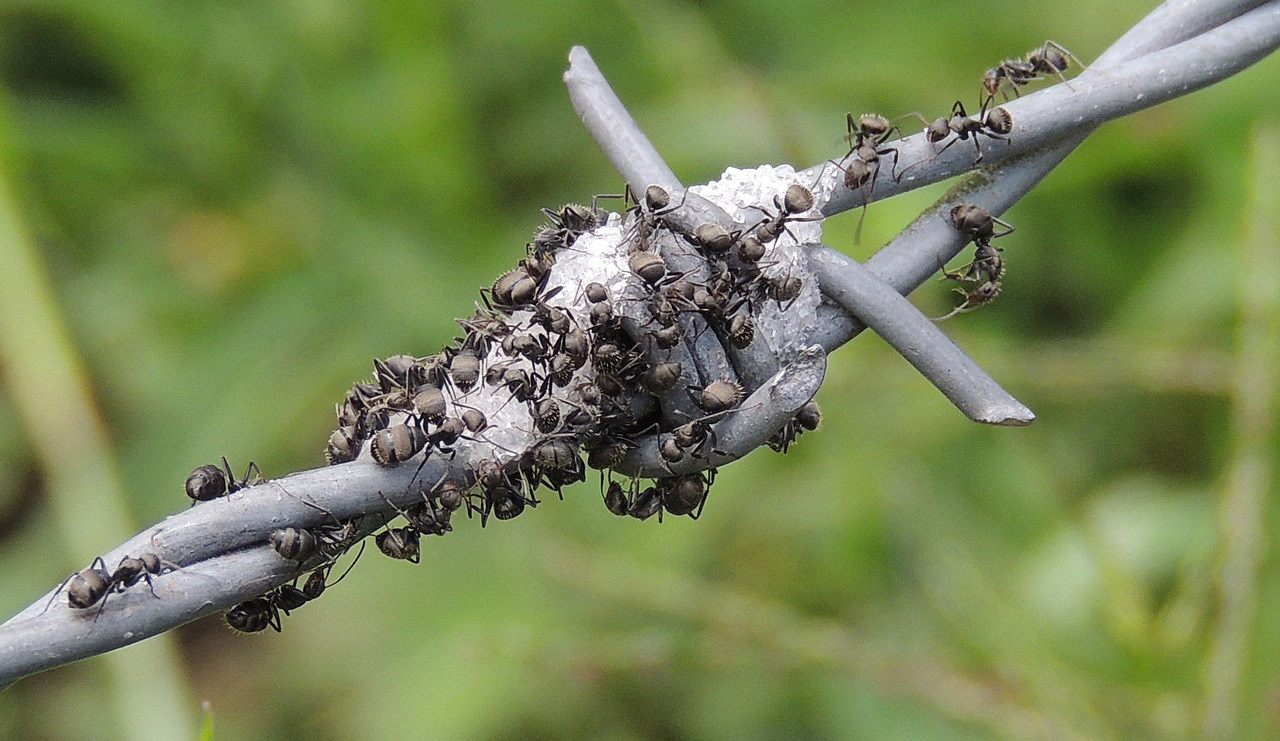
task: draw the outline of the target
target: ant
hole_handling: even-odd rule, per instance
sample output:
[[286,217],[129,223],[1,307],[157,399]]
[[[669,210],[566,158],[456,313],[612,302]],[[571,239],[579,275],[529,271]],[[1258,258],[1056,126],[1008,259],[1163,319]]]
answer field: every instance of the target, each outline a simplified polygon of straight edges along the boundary
[[662,224],[661,217],[682,207],[687,197],[687,190],[682,194],[680,202],[673,205],[670,193],[659,185],[651,184],[645,190],[643,201],[636,199],[629,186],[626,187],[624,200],[629,199],[636,204],[629,211],[634,214],[633,233],[628,242],[628,252],[652,250],[651,238]]
[[[987,210],[973,204],[962,203],[954,207],[950,213],[951,222],[955,228],[970,237],[975,245],[975,253],[970,263],[954,271],[943,270],[944,278],[958,281],[971,282],[983,281],[973,291],[967,294],[960,290],[966,297],[960,307],[940,320],[990,301],[998,294],[1004,270],[1001,248],[991,245],[992,240],[1014,232],[1013,226],[990,214]],[[996,225],[1003,228],[996,232]]]
[[816,401],[810,400],[799,409],[794,417],[790,420],[776,433],[767,440],[767,444],[775,451],[785,454],[793,442],[805,431],[811,431],[817,429],[821,420],[821,411]]
[[[566,248],[570,246],[584,233],[593,230],[607,221],[607,214],[596,206],[596,199],[601,198],[616,198],[620,196],[596,196],[590,208],[577,204],[565,204],[558,210],[543,208],[543,212],[551,222],[550,235],[544,235],[542,229],[535,238],[535,245],[544,247],[551,246]],[[544,236],[540,245],[538,236]],[[555,249],[550,249],[549,253],[554,253]]]
[[563,487],[586,479],[586,472],[578,446],[572,435],[560,434],[547,435],[538,440],[524,455],[524,461],[532,475],[532,484],[534,488],[545,484],[563,498]]
[[96,557],[89,567],[67,577],[53,594],[45,609],[46,611],[60,592],[66,588],[68,605],[77,609],[87,609],[100,602],[105,609],[106,598],[112,593],[120,593],[141,581],[145,581],[153,597],[159,598],[154,589],[152,578],[180,567],[162,559],[154,553],[144,553],[135,558],[127,556],[122,559],[114,572],[109,572],[103,557]]
[[998,106],[988,110],[989,101],[984,102],[976,118],[970,117],[962,102],[957,100],[953,105],[950,117],[946,119],[940,118],[929,124],[926,137],[930,143],[936,143],[954,133],[956,137],[947,142],[935,155],[939,155],[957,141],[966,140],[972,137],[977,153],[975,164],[984,158],[978,135],[1009,142],[1007,135],[1012,129],[1012,116],[1003,108]]
[[539,501],[531,495],[526,498],[525,491],[527,483],[523,477],[517,474],[514,481],[502,463],[492,460],[481,460],[474,472],[483,494],[479,510],[481,517],[481,526],[484,527],[491,512],[498,520],[509,520],[521,514],[527,505],[536,507]]
[[410,391],[418,385],[427,381],[438,374],[439,367],[437,356],[431,356],[430,363],[408,354],[396,354],[383,359],[373,360],[375,371],[374,375],[385,395],[397,390]]
[[774,242],[784,231],[794,240],[798,241],[786,226],[788,222],[796,222],[819,221],[824,217],[818,216],[803,217],[798,215],[813,209],[814,197],[810,189],[798,183],[792,183],[782,196],[775,196],[773,201],[777,211],[776,215],[770,216],[767,211],[757,206],[750,206],[765,213],[766,217],[753,228],[754,236],[762,243]]
[[1012,89],[1015,95],[1020,95],[1020,87],[1030,82],[1041,79],[1041,75],[1053,74],[1070,87],[1062,73],[1069,67],[1070,61],[1075,61],[1081,68],[1085,67],[1078,58],[1063,46],[1051,40],[1047,40],[1038,48],[1033,50],[1026,55],[1025,59],[1007,60],[990,69],[984,75],[982,85],[989,102],[999,93],[1008,101],[1008,89]]
[[711,424],[726,415],[727,411],[694,419],[678,427],[665,439],[659,443],[659,453],[664,469],[673,474],[671,465],[682,461],[687,455],[694,458],[707,459],[708,453],[723,454],[716,449],[715,432]]
[[501,314],[487,313],[480,309],[473,318],[456,320],[462,327],[466,335],[461,344],[460,350],[473,350],[478,355],[483,356],[488,355],[492,345],[500,342],[515,330],[515,326],[508,324],[501,318]]
[[[878,173],[878,164],[880,157],[890,154],[894,154],[894,165],[890,173],[897,179],[896,170],[898,152],[895,148],[883,146],[895,132],[901,133],[900,129],[884,116],[870,113],[861,115],[856,122],[851,113],[847,113],[847,137],[850,143],[849,155],[855,155],[868,165],[877,165],[876,169]],[[875,184],[872,180],[872,190]]]
[[973,139],[977,155],[974,164],[981,162],[984,156],[980,144],[979,135],[998,140],[1009,142],[1008,134],[1012,131],[1013,123],[1012,117],[1007,110],[999,106],[988,108],[993,99],[989,98],[984,102],[976,118],[971,118],[960,100],[954,102],[950,116],[939,117],[930,122],[918,112],[911,114],[924,123],[926,140],[932,145],[956,135],[930,157],[920,160],[904,168],[903,173],[929,159],[938,157],[957,141]]
[[283,585],[262,596],[242,602],[224,612],[224,620],[233,631],[244,634],[260,632],[269,627],[281,633],[281,612],[286,615],[322,595],[327,587],[331,587],[342,581],[358,561],[364,548],[334,582],[326,583],[333,566],[332,561],[315,570],[309,575],[302,588],[296,587],[296,578],[292,584]]
[[678,516],[686,515],[695,520],[700,517],[715,476],[714,469],[705,474],[695,473],[657,481],[659,497],[666,512]]
[[236,480],[227,459],[223,455],[221,470],[217,465],[209,464],[198,467],[190,474],[185,483],[185,490],[193,505],[197,502],[207,501],[225,496],[260,482],[261,471],[255,462],[250,462],[243,478]]
[[389,528],[375,537],[375,542],[380,551],[389,557],[400,560],[406,560],[412,563],[420,563],[420,546],[419,533],[412,525],[398,528]]
[[389,528],[375,537],[375,543],[382,553],[392,558],[418,563],[420,559],[420,534],[442,535],[452,529],[450,522],[451,510],[442,505],[438,506],[431,502],[419,484],[419,490],[423,498],[422,502],[413,506],[407,511],[401,509],[384,496],[383,500],[400,515],[404,517],[408,524],[399,528]]
[[895,180],[901,179],[896,169],[899,162],[899,153],[897,149],[885,145],[895,131],[901,134],[901,129],[881,114],[864,113],[855,120],[851,112],[846,114],[847,131],[846,138],[850,146],[848,153],[838,161],[829,159],[824,165],[831,164],[843,172],[843,184],[849,191],[858,190],[862,195],[864,203],[855,236],[855,243],[860,243],[861,228],[866,215],[866,202],[874,188],[880,169],[881,156],[893,155],[894,160],[891,173]]
[[[988,280],[998,281],[1003,273],[1003,263],[1000,255],[1001,249],[991,245],[991,240],[1011,234],[1015,230],[1012,225],[992,215],[981,207],[971,204],[963,203],[954,207],[950,213],[951,222],[955,228],[970,237],[976,246],[974,258],[969,264],[954,272],[943,270],[944,276],[953,280],[976,281],[981,274],[985,274]],[[996,225],[1002,227],[1002,231],[996,232]]]

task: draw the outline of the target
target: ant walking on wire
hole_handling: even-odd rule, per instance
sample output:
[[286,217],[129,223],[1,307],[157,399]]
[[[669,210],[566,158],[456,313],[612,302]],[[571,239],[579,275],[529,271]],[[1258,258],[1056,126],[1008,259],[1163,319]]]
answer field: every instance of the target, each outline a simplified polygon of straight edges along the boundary
[[105,607],[107,597],[113,593],[120,593],[144,580],[153,597],[159,598],[154,589],[152,577],[175,570],[180,566],[164,560],[152,553],[144,553],[137,557],[124,556],[114,572],[109,571],[102,557],[96,557],[89,567],[67,577],[54,593],[45,609],[52,605],[53,601],[65,588],[69,607],[77,609],[87,609],[101,603],[98,613]]

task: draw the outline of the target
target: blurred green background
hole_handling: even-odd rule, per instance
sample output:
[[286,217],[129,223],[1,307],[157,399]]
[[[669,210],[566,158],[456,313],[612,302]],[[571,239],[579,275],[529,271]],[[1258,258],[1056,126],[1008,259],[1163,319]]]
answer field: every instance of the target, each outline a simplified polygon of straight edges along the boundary
[[[593,480],[509,523],[463,522],[449,538],[430,541],[418,567],[368,554],[344,584],[286,620],[282,635],[235,636],[215,617],[109,655],[29,678],[0,695],[0,738],[194,738],[207,701],[218,738],[1170,738],[1280,734],[1280,575],[1277,570],[1275,383],[1280,60],[1270,58],[1221,85],[1104,127],[1008,215],[1005,290],[994,304],[946,323],[947,331],[1040,417],[1029,429],[992,429],[970,423],[877,338],[867,334],[834,355],[820,400],[826,419],[784,458],[764,450],[722,471],[701,520],[635,521],[607,514]],[[437,350],[487,281],[515,262],[547,207],[621,186],[578,122],[560,80],[570,45],[585,44],[647,133],[686,183],[709,180],[726,165],[811,164],[841,153],[845,111],[942,115],[957,97],[974,101],[984,69],[1053,37],[1088,62],[1150,9],[1148,2],[996,3],[701,2],[589,3],[141,3],[10,0],[0,3],[0,178],[9,190],[0,260],[8,329],[0,368],[0,616],[9,616],[136,529],[187,506],[181,483],[194,467],[226,454],[238,468],[252,458],[271,476],[319,465],[335,402],[379,355]],[[828,223],[827,242],[865,258],[943,191],[940,186],[872,205],[858,247],[851,214]],[[933,282],[912,297],[930,316],[944,313],[958,298]]]

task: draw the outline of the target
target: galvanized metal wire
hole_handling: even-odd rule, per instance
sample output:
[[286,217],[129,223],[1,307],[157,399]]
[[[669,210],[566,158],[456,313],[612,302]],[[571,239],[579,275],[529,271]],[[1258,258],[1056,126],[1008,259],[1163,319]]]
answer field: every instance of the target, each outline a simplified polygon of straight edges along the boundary
[[[688,350],[702,379],[727,366],[754,391],[735,414],[718,423],[716,452],[684,464],[690,471],[721,464],[750,453],[782,426],[821,384],[827,355],[869,326],[896,348],[969,417],[993,424],[1026,424],[1034,417],[904,298],[965,246],[967,239],[946,218],[954,204],[973,203],[999,216],[1104,122],[1191,92],[1241,71],[1280,46],[1280,0],[1265,2],[1175,0],[1159,6],[1067,85],[1054,85],[1003,105],[1014,118],[1008,142],[985,141],[980,169],[975,167],[973,150],[963,142],[937,153],[921,133],[893,143],[902,161],[915,164],[901,180],[884,177],[868,190],[843,188],[838,172],[819,163],[797,176],[825,199],[818,206],[827,217],[933,182],[972,172],[863,265],[821,243],[805,248],[825,297],[810,349],[782,361],[757,343],[742,351],[721,346],[708,331]],[[0,626],[0,689],[21,677],[133,643],[264,593],[297,577],[301,567],[280,557],[267,543],[271,531],[284,527],[314,527],[356,519],[362,535],[380,528],[395,510],[420,499],[415,483],[469,475],[444,457],[432,457],[422,466],[380,467],[365,457],[351,463],[298,473],[265,482],[186,510],[150,527],[102,557],[108,565],[147,551],[182,567],[154,579],[154,594],[143,586],[110,595],[101,609],[73,610],[51,592]],[[637,193],[656,183],[686,201],[669,219],[674,228],[688,232],[704,221],[741,228],[716,206],[685,192],[682,184],[650,144],[583,49],[573,49],[566,78],[575,107],[607,157]],[[619,469],[642,477],[666,473],[656,453],[656,438],[647,438],[630,453]]]

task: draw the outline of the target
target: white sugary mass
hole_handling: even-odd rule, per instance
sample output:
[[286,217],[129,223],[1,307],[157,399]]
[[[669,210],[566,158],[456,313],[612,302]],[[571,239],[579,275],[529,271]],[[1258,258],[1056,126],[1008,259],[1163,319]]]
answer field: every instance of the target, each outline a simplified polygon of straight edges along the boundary
[[[596,281],[607,287],[615,315],[628,319],[635,328],[652,324],[649,304],[652,292],[629,267],[628,260],[636,223],[633,215],[625,226],[615,213],[606,224],[580,235],[570,246],[560,249],[541,292],[548,304],[560,307],[571,314],[577,327],[591,326],[590,309],[584,286]],[[755,302],[756,333],[784,364],[804,349],[817,327],[817,308],[822,298],[818,284],[808,265],[802,245],[821,241],[821,217],[815,210],[790,217],[776,239],[766,244],[766,254],[759,264],[764,275],[771,278],[799,278],[803,285],[796,300],[782,305],[771,299]],[[483,381],[463,395],[454,388],[445,388],[452,417],[468,407],[484,410],[490,426],[476,437],[495,446],[459,445],[457,449],[458,463],[471,468],[485,458],[511,463],[539,439],[528,404],[514,400],[505,386],[490,386]],[[733,217],[744,233],[779,212],[786,189],[799,181],[793,167],[768,165],[750,170],[729,168],[720,180],[690,189],[718,205]],[[534,374],[535,366],[526,358],[506,356],[495,342],[487,357],[482,358],[482,371],[498,363]],[[514,312],[507,321],[529,335],[552,340],[527,309]],[[573,381],[555,393],[557,397],[573,405],[580,400],[575,388],[592,377],[590,360]],[[677,237],[661,229],[649,241],[665,251]],[[403,421],[403,414],[392,421]]]

